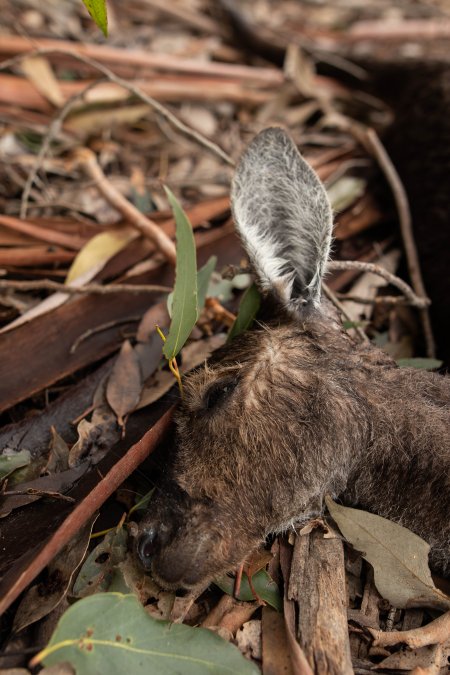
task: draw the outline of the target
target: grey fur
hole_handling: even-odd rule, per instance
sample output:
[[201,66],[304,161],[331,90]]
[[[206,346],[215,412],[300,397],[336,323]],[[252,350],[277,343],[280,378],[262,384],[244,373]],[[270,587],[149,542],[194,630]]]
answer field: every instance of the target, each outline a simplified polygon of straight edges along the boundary
[[297,315],[303,304],[311,303],[317,307],[320,300],[320,284],[330,249],[332,226],[332,212],[324,187],[313,170],[301,156],[290,137],[280,128],[268,128],[257,135],[249,145],[242,157],[232,183],[231,197],[236,227],[256,272],[262,289],[274,293],[289,312]]

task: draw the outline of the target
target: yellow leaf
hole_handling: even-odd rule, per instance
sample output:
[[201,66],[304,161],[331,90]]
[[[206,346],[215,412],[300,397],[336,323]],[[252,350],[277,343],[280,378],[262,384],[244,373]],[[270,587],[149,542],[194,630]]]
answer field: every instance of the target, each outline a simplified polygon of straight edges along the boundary
[[138,237],[139,233],[135,230],[131,228],[124,228],[120,230],[106,231],[93,237],[87,243],[80,251],[74,260],[69,270],[65,283],[68,285],[72,284],[76,279],[82,276],[85,283],[94,277],[105,265],[109,260],[132,241]]

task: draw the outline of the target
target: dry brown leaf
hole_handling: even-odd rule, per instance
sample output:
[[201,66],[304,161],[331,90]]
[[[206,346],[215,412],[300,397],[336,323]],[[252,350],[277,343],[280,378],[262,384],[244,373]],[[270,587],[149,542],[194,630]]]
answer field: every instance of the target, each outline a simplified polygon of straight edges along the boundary
[[119,425],[123,427],[125,417],[131,412],[136,409],[140,399],[142,388],[142,376],[139,363],[139,358],[128,339],[123,344],[119,355],[114,365],[106,387],[106,397],[109,404],[117,416]]
[[47,464],[45,467],[44,472],[49,474],[56,473],[67,470],[69,467],[68,461],[69,455],[69,447],[62,437],[59,435],[54,426],[52,426],[51,429],[52,436],[50,446],[50,451]]
[[141,119],[149,115],[150,106],[143,104],[141,105],[131,105],[124,107],[115,107],[107,109],[103,108],[85,111],[81,111],[76,113],[66,120],[64,127],[80,134],[87,134],[90,136],[106,128],[111,129],[120,125],[133,125]]
[[101,405],[94,410],[90,421],[82,419],[78,425],[77,429],[79,437],[75,444],[71,448],[69,456],[69,466],[76,466],[87,457],[91,465],[98,463],[113,445],[118,441],[120,436],[115,415],[107,405]]
[[450,609],[450,598],[434,586],[428,563],[429,546],[425,541],[405,527],[374,514],[361,510],[337,505],[328,495],[325,499],[329,511],[344,536],[363,556],[374,567],[374,582],[381,595],[395,607],[400,608],[428,606],[443,609]]

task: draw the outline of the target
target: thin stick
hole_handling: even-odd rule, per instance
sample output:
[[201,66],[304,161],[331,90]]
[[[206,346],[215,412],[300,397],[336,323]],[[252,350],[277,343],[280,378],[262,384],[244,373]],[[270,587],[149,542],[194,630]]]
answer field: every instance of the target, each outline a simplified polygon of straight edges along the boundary
[[420,297],[416,294],[408,284],[395,275],[389,272],[384,268],[373,263],[358,261],[330,261],[327,265],[327,270],[343,270],[354,269],[366,272],[370,272],[382,277],[391,284],[400,290],[412,305],[421,309],[426,307],[430,304],[430,300],[426,296]]
[[450,610],[425,626],[405,631],[397,631],[385,632],[369,628],[368,629],[374,639],[374,646],[390,646],[402,643],[406,644],[412,649],[418,649],[422,647],[434,644],[444,644],[450,637]]
[[[384,174],[391,188],[397,208],[401,233],[407,260],[408,269],[413,289],[418,296],[426,297],[426,291],[421,271],[419,259],[412,230],[412,222],[409,204],[405,189],[397,172],[389,156],[375,131],[371,129],[367,129],[364,135],[365,147],[373,154]],[[420,309],[420,313],[426,345],[427,356],[433,358],[435,354],[435,345],[428,308],[425,306]]]
[[[142,316],[131,316],[118,320],[116,319],[102,324],[87,330],[77,337],[71,346],[70,350],[70,354],[74,354],[82,342],[101,332],[117,327],[120,325],[142,321]],[[92,408],[90,408],[82,414],[80,419],[90,413]],[[71,423],[75,424],[80,420],[76,419]]]
[[[322,289],[324,293],[327,297],[344,317],[348,321],[354,323],[351,318],[348,314],[345,308],[339,300],[331,289],[324,283],[322,283]],[[362,329],[358,326],[353,326],[361,341],[369,343],[370,341],[368,337]]]
[[335,294],[337,298],[341,301],[348,301],[360,304],[367,305],[381,305],[385,304],[396,305],[410,305],[412,304],[408,299],[403,296],[378,296],[374,298],[370,298],[359,296],[350,295],[345,293],[337,292]]
[[50,280],[25,281],[5,280],[0,280],[0,289],[10,289],[22,291],[39,290],[50,290],[65,293],[69,295],[95,294],[102,295],[121,293],[140,293],[163,292],[169,293],[173,290],[170,286],[156,285],[118,284],[114,284],[104,285],[96,283],[92,283],[77,287],[73,286],[68,286],[62,283]]
[[117,209],[127,220],[131,225],[137,229],[145,236],[150,239],[173,265],[176,261],[176,248],[172,241],[159,226],[148,218],[121,194],[110,182],[103,172],[93,151],[87,148],[79,148],[75,153],[75,160],[77,165],[82,168],[85,172],[94,182],[97,188],[113,207]]
[[110,69],[99,62],[82,54],[71,51],[59,49],[37,49],[7,60],[0,64],[0,70],[11,67],[20,63],[24,58],[32,56],[54,54],[62,54],[73,58],[95,69],[104,75],[108,80],[117,84],[125,89],[138,98],[146,103],[184,135],[193,140],[208,150],[228,164],[234,166],[235,162],[222,148],[177,118],[169,109],[153,98],[144,93],[140,88],[130,83],[118,76]]

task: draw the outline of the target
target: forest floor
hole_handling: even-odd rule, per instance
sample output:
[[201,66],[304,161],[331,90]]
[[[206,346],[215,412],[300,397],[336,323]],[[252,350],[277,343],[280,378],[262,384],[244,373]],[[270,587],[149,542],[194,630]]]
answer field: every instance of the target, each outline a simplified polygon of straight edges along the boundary
[[[141,510],[148,504],[164,455],[164,444],[149,456],[170,426],[170,410],[178,395],[172,374],[162,360],[162,343],[154,327],[168,328],[167,295],[174,284],[175,222],[163,185],[168,186],[180,201],[193,227],[199,268],[216,255],[203,312],[182,355],[180,370],[187,373],[221,345],[251,276],[221,277],[225,267],[246,265],[230,212],[229,188],[234,166],[251,137],[267,126],[282,125],[290,134],[326,186],[335,214],[333,260],[350,261],[346,269],[332,269],[326,280],[335,303],[340,303],[344,325],[355,340],[372,340],[403,366],[438,368],[421,274],[415,262],[417,249],[401,182],[380,140],[395,112],[370,86],[370,64],[447,54],[450,35],[450,12],[446,0],[299,2],[295,0],[133,0],[127,3],[108,2],[109,35],[104,38],[80,0],[0,0],[0,487],[0,673],[37,673],[41,667],[29,660],[47,645],[62,615],[77,600],[113,591],[136,594],[147,615],[191,626],[208,627],[239,648],[246,658],[232,667],[238,672],[289,673],[449,672],[450,638],[449,621],[439,633],[429,627],[449,601],[423,571],[432,598],[424,606],[396,607],[378,593],[371,566],[346,544],[328,521],[315,522],[295,544],[294,535],[276,538],[247,565],[239,593],[227,576],[195,598],[163,591],[138,568],[130,543]],[[72,661],[56,668],[46,654],[44,673],[103,672],[100,665],[78,665],[62,650],[55,661]],[[378,634],[419,629],[419,642],[385,641]],[[177,635],[161,672],[176,672]],[[405,558],[380,574],[400,577],[410,563]],[[225,672],[231,652],[218,653],[212,672]],[[70,634],[79,638],[89,624],[83,614]],[[125,608],[114,631],[129,630]],[[199,636],[198,655],[215,650]],[[108,662],[107,647],[95,657]],[[326,594],[327,612],[318,610]],[[129,672],[141,672],[131,659]]]

